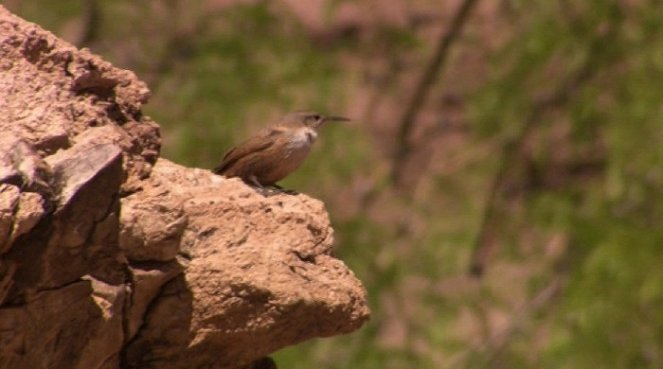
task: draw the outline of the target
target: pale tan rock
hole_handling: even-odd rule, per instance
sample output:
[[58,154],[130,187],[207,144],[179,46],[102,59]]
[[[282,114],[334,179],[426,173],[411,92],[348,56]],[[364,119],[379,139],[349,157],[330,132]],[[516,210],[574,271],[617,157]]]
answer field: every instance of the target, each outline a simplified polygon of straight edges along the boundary
[[86,275],[83,280],[89,280],[92,289],[91,296],[98,309],[99,316],[95,314],[94,319],[89,319],[97,325],[87,332],[86,337],[87,341],[81,350],[80,357],[76,364],[76,369],[103,369],[118,368],[120,361],[120,351],[124,342],[124,311],[127,286],[107,284]]
[[40,194],[32,192],[21,192],[14,216],[12,229],[9,243],[14,242],[17,238],[31,230],[37,223],[45,213],[44,204],[44,200]]
[[[184,279],[170,283],[168,296],[159,297],[139,333],[127,348],[128,368],[189,368],[215,364],[219,367],[232,367],[249,363],[282,347],[314,337],[322,337],[351,332],[368,319],[365,290],[347,267],[331,255],[333,232],[323,204],[304,195],[279,194],[267,198],[237,179],[226,179],[204,170],[186,168],[160,158],[142,192],[132,195],[132,201],[139,203],[143,197],[153,203],[178,204],[180,200],[189,219],[182,238]],[[159,218],[170,212],[179,213],[180,207],[169,210],[165,207],[155,210],[154,217]],[[188,332],[183,342],[181,332]]]
[[160,191],[152,191],[152,189],[145,189],[140,192],[124,198],[121,202],[122,210],[121,215],[120,246],[129,260],[136,261],[166,261],[173,260],[179,251],[181,238],[187,223],[188,218],[183,209],[184,198],[171,195],[167,189]]
[[144,322],[144,317],[148,307],[159,294],[163,286],[171,280],[182,273],[182,269],[180,264],[175,262],[167,263],[135,265],[131,267],[132,279],[132,301],[130,305],[127,318],[128,322],[127,340],[133,339],[136,334]]

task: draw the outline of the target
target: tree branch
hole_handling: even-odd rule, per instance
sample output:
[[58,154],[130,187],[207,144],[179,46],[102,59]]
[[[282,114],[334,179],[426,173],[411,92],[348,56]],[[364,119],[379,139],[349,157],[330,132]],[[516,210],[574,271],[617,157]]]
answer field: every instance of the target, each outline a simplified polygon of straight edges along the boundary
[[445,65],[449,55],[449,51],[453,43],[458,37],[470,14],[478,1],[476,0],[465,0],[461,5],[454,17],[450,26],[446,32],[441,35],[435,51],[427,67],[417,83],[417,86],[401,118],[396,138],[396,145],[391,174],[391,179],[394,184],[398,185],[400,182],[403,168],[411,151],[410,135],[413,130],[414,124],[419,113],[442,69]]
[[596,37],[590,42],[588,54],[581,66],[575,71],[552,93],[547,97],[534,104],[524,121],[521,131],[516,137],[508,141],[503,145],[498,168],[491,184],[476,239],[470,267],[470,274],[477,276],[482,276],[488,258],[494,253],[497,244],[490,241],[497,230],[498,224],[499,203],[507,181],[510,169],[514,167],[523,160],[525,147],[542,117],[550,111],[565,105],[579,92],[580,88],[593,78],[600,69],[616,59],[606,55],[606,46],[613,42],[619,29],[619,16],[616,21],[611,22],[607,30]]

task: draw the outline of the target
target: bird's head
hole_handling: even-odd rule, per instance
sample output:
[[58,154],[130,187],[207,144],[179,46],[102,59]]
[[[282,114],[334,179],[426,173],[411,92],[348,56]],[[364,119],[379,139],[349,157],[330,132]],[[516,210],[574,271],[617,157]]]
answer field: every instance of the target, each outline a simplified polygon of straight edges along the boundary
[[327,116],[320,114],[316,112],[308,111],[299,111],[286,115],[281,121],[282,125],[283,124],[299,127],[309,127],[317,130],[321,127],[327,122],[340,121],[349,121],[349,119],[347,118],[336,116]]

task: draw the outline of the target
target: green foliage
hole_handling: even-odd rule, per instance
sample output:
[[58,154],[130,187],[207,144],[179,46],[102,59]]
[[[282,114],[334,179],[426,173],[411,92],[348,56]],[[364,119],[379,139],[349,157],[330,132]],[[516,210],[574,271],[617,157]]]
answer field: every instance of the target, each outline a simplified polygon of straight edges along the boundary
[[66,22],[78,16],[81,12],[82,6],[81,1],[77,0],[66,0],[58,1],[58,6],[50,6],[53,2],[46,0],[34,0],[32,1],[19,2],[20,8],[15,10],[23,17],[38,24],[42,27],[48,30],[54,30],[59,29],[66,24]]
[[[597,145],[606,151],[606,176],[604,181],[575,184],[555,193],[538,193],[528,201],[530,219],[550,229],[562,230],[571,236],[568,259],[569,281],[563,300],[550,314],[540,318],[540,324],[551,324],[550,342],[535,366],[574,368],[599,367],[603,368],[662,367],[663,357],[660,348],[663,329],[661,274],[660,262],[663,258],[662,236],[656,220],[661,217],[661,188],[659,170],[661,164],[661,128],[660,101],[663,96],[652,76],[660,75],[661,30],[658,22],[650,23],[655,4],[641,4],[632,9],[637,15],[625,19],[616,3],[595,1],[583,8],[572,22],[550,21],[560,18],[560,10],[552,9],[542,20],[514,38],[497,60],[504,72],[497,72],[494,81],[478,94],[474,108],[478,133],[513,136],[536,101],[530,97],[551,86],[543,82],[541,70],[559,67],[559,60],[567,61],[562,72],[572,72],[584,59],[592,58],[593,82],[573,90],[566,110],[551,111],[557,121],[566,121],[571,128],[572,140],[578,158],[583,158],[583,147]],[[527,367],[527,344],[520,351],[515,343],[509,352],[500,358],[505,367]],[[616,31],[606,42],[596,47],[601,27],[608,27],[614,22]],[[543,152],[558,149],[539,141]],[[506,120],[513,120],[506,130],[499,125]],[[537,331],[523,331],[524,341]],[[532,7],[524,6],[523,11],[529,11]]]
[[[247,121],[259,122],[273,115],[269,111],[277,108],[298,109],[302,106],[326,110],[329,91],[334,82],[335,69],[331,60],[320,56],[320,50],[315,50],[305,39],[297,24],[285,24],[270,14],[264,4],[254,5],[246,5],[224,12],[211,22],[208,28],[188,45],[189,50],[186,58],[194,61],[177,67],[163,79],[160,89],[164,90],[154,107],[153,115],[160,121],[165,122],[165,129],[173,127],[178,135],[185,136],[165,151],[165,155],[184,159],[187,164],[212,166],[232,142],[236,142],[259,128],[255,125],[240,129],[237,123]],[[305,96],[303,101],[297,101],[290,92],[301,89],[315,89],[317,94]],[[174,111],[162,111],[161,106],[167,106],[166,101],[179,102],[171,106]]]

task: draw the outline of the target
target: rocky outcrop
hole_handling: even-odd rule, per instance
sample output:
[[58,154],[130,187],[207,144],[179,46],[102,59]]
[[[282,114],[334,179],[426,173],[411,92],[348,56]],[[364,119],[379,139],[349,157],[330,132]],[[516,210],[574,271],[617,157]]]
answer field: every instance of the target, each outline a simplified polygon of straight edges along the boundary
[[140,111],[149,98],[149,89],[130,72],[118,69],[85,50],[79,50],[0,7],[0,224],[0,368],[104,368],[242,368],[252,364],[273,365],[264,356],[280,348],[311,338],[347,333],[359,328],[369,315],[364,288],[343,263],[331,256],[333,233],[323,204],[306,196],[285,194],[265,197],[236,179],[226,179],[204,170],[188,168],[158,158],[160,141],[158,126]]

